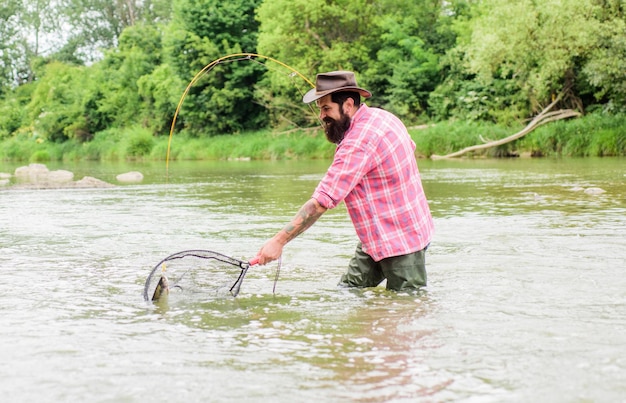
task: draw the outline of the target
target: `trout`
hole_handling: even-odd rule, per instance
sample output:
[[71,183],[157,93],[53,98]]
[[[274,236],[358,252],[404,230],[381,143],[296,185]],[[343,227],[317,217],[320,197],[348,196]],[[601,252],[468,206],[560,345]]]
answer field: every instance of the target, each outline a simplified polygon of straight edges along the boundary
[[152,297],[152,301],[156,301],[160,299],[163,295],[167,295],[169,292],[169,282],[165,274],[162,274],[160,279],[155,289],[154,293]]

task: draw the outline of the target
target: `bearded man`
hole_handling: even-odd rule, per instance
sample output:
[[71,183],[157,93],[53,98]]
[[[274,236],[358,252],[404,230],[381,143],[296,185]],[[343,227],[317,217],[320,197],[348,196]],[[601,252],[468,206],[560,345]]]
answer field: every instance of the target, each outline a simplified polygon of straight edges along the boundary
[[386,289],[398,291],[416,290],[426,285],[425,252],[431,241],[434,229],[432,218],[422,184],[415,156],[415,145],[403,123],[390,112],[361,103],[361,96],[368,99],[373,94],[357,85],[354,73],[346,70],[317,74],[315,87],[303,96],[303,103],[317,102],[328,141],[337,144],[333,162],[309,199],[287,225],[263,245],[257,255],[260,265],[279,259],[285,245],[314,224],[327,210],[336,207],[341,201],[345,203],[359,239],[354,256],[349,262],[347,272],[340,278],[339,285],[347,287],[375,287],[386,279]]

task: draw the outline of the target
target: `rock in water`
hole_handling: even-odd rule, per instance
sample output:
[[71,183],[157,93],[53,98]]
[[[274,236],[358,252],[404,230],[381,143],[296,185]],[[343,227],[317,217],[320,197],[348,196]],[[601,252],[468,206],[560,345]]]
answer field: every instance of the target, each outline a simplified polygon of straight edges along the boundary
[[50,182],[69,182],[73,180],[74,176],[75,175],[71,172],[66,170],[57,170],[53,171],[49,171],[47,178]]
[[86,176],[81,179],[82,180],[77,181],[74,183],[74,187],[83,188],[105,188],[114,187],[114,185],[108,183],[98,179],[92,177]]
[[132,172],[129,172],[117,175],[116,178],[119,182],[134,183],[140,182],[143,180],[143,176],[140,172],[134,171],[130,171]]
[[35,183],[42,182],[46,180],[49,173],[49,169],[43,164],[37,164],[33,163],[26,166],[18,167],[15,171],[15,175],[18,180],[28,182]]

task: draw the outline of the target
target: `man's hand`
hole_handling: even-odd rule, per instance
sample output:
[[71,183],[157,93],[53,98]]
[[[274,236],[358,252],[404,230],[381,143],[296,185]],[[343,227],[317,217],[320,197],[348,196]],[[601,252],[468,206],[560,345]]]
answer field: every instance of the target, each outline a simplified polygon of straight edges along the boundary
[[314,224],[317,220],[327,209],[319,204],[316,199],[310,199],[303,205],[288,225],[287,225],[265,244],[256,256],[259,260],[259,264],[263,265],[278,259],[282,255],[283,246]]
[[257,256],[259,260],[259,264],[263,265],[271,262],[280,258],[284,245],[274,238],[272,238],[264,245],[258,253]]

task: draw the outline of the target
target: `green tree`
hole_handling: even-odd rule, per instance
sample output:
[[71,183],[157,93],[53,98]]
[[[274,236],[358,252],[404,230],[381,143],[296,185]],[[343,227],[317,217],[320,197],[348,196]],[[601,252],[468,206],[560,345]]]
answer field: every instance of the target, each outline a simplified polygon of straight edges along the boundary
[[27,107],[27,112],[32,125],[33,135],[43,140],[62,142],[70,138],[76,137],[76,132],[82,130],[83,116],[82,103],[83,95],[88,81],[88,70],[82,66],[68,66],[56,61],[43,66],[36,88],[33,92],[31,100]]
[[167,0],[58,0],[58,9],[63,17],[62,22],[69,34],[63,47],[58,50],[58,55],[66,60],[70,59],[79,60],[83,62],[93,62],[102,58],[105,50],[115,48],[124,30],[137,24],[165,24],[171,18],[171,2]]
[[18,43],[18,29],[19,15],[21,8],[21,2],[17,0],[6,0],[0,7],[0,98],[4,96],[18,81],[17,72],[19,68],[20,53]]
[[14,90],[4,99],[0,97],[0,139],[9,138],[19,131],[21,127],[29,122],[27,115],[25,106],[30,102],[34,85],[32,84],[21,85]]
[[259,51],[291,65],[305,75],[311,77],[322,71],[341,69],[360,70],[369,51],[363,47],[363,39],[372,28],[378,11],[372,1],[360,0],[341,0],[330,2],[323,0],[277,0],[263,2],[256,12],[260,23]]
[[[624,26],[623,17],[607,11],[605,2],[593,0],[522,0],[512,3],[505,0],[483,0],[477,7],[478,15],[469,22],[470,34],[462,37],[459,46],[464,58],[468,72],[476,75],[476,79],[487,87],[493,87],[495,80],[508,80],[516,85],[509,94],[520,92],[525,95],[526,107],[517,107],[522,111],[536,112],[549,103],[556,94],[565,91],[564,105],[581,109],[585,106],[582,98],[589,83],[581,72],[586,65],[586,74],[597,79],[590,84],[600,88],[601,95],[622,91],[606,81],[619,75],[619,69],[623,64],[623,48]],[[604,51],[608,43],[616,43],[609,52]],[[599,67],[610,61],[610,69]]]
[[119,47],[106,53],[104,59],[90,66],[79,66],[57,62],[42,63],[38,70],[39,79],[27,109],[36,135],[43,139],[58,142],[73,139],[80,141],[88,141],[98,132],[113,128],[123,128],[139,124],[161,131],[164,126],[162,121],[170,116],[159,116],[150,109],[151,105],[145,102],[147,95],[139,91],[139,83],[145,76],[150,76],[160,63],[161,55],[161,36],[154,26],[140,24],[126,28],[120,37]]
[[[243,52],[256,53],[256,45],[258,26],[253,13],[261,0],[234,0],[227,2],[216,0],[180,0],[174,4],[174,14],[166,38],[166,45],[169,63],[184,82],[188,82],[208,64],[224,56]],[[181,109],[180,128],[194,135],[206,134],[211,135],[229,133],[262,127],[266,125],[266,114],[264,108],[254,101],[254,87],[265,69],[261,66],[250,62],[240,63],[233,62],[220,64],[199,79],[190,90]]]
[[143,109],[142,98],[139,92],[138,83],[141,78],[152,73],[155,68],[161,64],[161,55],[162,51],[161,36],[157,28],[152,25],[139,24],[125,29],[120,36],[119,45],[115,50],[107,52],[106,57],[97,65],[100,76],[98,90],[102,92],[103,102],[99,103],[98,111],[109,117],[113,127],[123,127],[137,121]]
[[176,108],[180,98],[182,89],[186,85],[175,73],[170,64],[161,64],[153,70],[150,74],[142,76],[137,82],[138,89],[138,93],[142,98],[142,110],[141,114],[142,118],[141,124],[151,129],[154,134],[165,134],[169,132]]
[[601,28],[596,39],[596,44],[590,51],[589,55],[582,68],[582,72],[588,82],[593,88],[595,99],[602,102],[604,109],[613,112],[626,111],[626,6],[623,1],[597,0],[593,3],[597,5],[595,17],[600,21]]
[[[365,85],[361,75],[371,58],[367,44],[376,28],[375,20],[380,10],[376,6],[376,2],[361,0],[341,0],[330,2],[323,0],[276,0],[263,2],[257,11],[257,18],[260,24],[259,35],[259,52],[284,62],[312,80],[318,72],[336,70],[352,70],[356,72],[359,83]],[[274,70],[267,73],[263,83],[265,92],[262,94],[265,104],[272,108],[272,123],[289,122],[298,125],[317,124],[317,112],[302,104],[300,100],[304,92],[311,88],[305,83],[295,81],[283,71]]]
[[454,35],[449,28],[445,11],[446,3],[439,0],[418,0],[393,1],[389,0],[380,2],[381,15],[376,21],[376,28],[371,30],[367,45],[370,50],[370,60],[363,74],[364,81],[375,95],[374,99],[377,103],[408,121],[416,121],[420,115],[424,115],[428,106],[428,96],[441,81],[439,59],[445,50],[454,43]]
[[[417,116],[424,113],[428,105],[428,95],[442,79],[439,73],[439,56],[454,43],[454,33],[451,29],[447,12],[448,2],[439,0],[417,0],[339,1],[329,2],[322,0],[276,0],[263,3],[256,14],[260,22],[259,49],[261,53],[267,54],[291,65],[306,75],[313,78],[317,72],[343,69],[356,71],[359,83],[371,90],[375,96],[369,101],[373,105],[386,107],[409,121],[417,120]],[[287,99],[299,99],[292,82],[279,74],[274,74],[265,79],[270,90],[266,95],[288,106]],[[280,111],[303,114],[303,107],[285,108]],[[301,124],[302,119],[290,114],[284,119]],[[308,123],[317,123],[315,114],[309,114]]]
[[0,95],[9,88],[35,80],[33,65],[34,61],[48,51],[44,38],[49,38],[59,29],[58,18],[58,13],[54,3],[47,0],[26,0],[22,1],[6,0],[0,7]]

